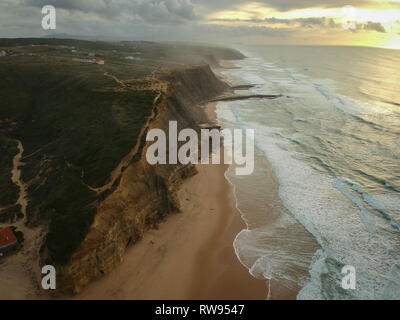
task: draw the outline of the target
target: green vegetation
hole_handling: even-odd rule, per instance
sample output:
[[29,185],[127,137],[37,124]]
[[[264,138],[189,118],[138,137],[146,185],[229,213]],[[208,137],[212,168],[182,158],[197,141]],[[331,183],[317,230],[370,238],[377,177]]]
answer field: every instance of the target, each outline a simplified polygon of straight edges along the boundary
[[[98,204],[118,186],[119,178],[110,189],[99,195],[91,189],[107,184],[111,173],[136,144],[141,129],[152,112],[153,102],[158,93],[152,90],[150,85],[153,78],[186,63],[214,63],[219,56],[225,54],[224,49],[213,49],[190,46],[157,44],[149,42],[126,42],[114,43],[48,39],[0,39],[0,50],[6,50],[9,55],[0,58],[0,148],[2,155],[0,159],[0,206],[11,206],[0,213],[0,221],[13,221],[20,216],[19,207],[14,205],[18,197],[18,187],[11,182],[12,159],[18,151],[16,141],[20,140],[24,148],[22,174],[22,179],[28,186],[27,224],[33,226],[48,221],[49,229],[45,242],[51,262],[65,264],[85,237],[92,223]],[[93,52],[96,59],[106,60],[104,65],[80,62],[75,59],[92,59]],[[145,140],[141,137],[140,152],[144,146]],[[139,152],[132,161],[139,161]]]
[[17,205],[13,205],[2,210],[0,214],[0,223],[12,223],[22,218],[23,218],[23,214],[21,212],[21,207],[18,203]]
[[[51,257],[56,263],[66,263],[71,255],[84,238],[93,220],[96,209],[98,195],[88,187],[100,187],[106,183],[112,171],[136,143],[140,131],[151,111],[156,93],[151,90],[141,90],[121,89],[117,82],[103,74],[120,67],[78,63],[55,55],[52,49],[45,57],[25,56],[9,57],[0,62],[0,75],[3,80],[0,84],[0,119],[11,119],[15,126],[4,128],[0,141],[1,159],[1,193],[0,198],[2,206],[14,204],[18,197],[18,188],[11,180],[12,159],[18,151],[15,138],[21,140],[24,150],[22,161],[26,163],[22,168],[22,179],[29,184],[28,190],[29,200],[27,210],[27,220],[30,225],[40,224],[44,220],[50,221],[50,226],[46,241]],[[14,221],[20,207],[14,206],[1,213],[0,220],[7,221]],[[133,78],[143,76],[142,70],[138,74],[134,68],[125,68],[123,72]]]
[[[4,132],[6,125],[0,125],[0,155],[1,153],[0,162],[0,208],[9,206],[13,204],[17,201],[19,189],[11,180],[11,171],[13,167],[13,160],[14,156],[18,153],[17,142],[1,134],[3,128]],[[4,211],[0,211],[0,223],[4,218]]]

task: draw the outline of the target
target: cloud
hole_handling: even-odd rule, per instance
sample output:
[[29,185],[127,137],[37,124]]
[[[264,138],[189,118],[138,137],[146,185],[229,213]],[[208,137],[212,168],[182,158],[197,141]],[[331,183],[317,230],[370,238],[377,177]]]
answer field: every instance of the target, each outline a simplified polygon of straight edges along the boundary
[[293,19],[281,19],[273,17],[272,18],[268,18],[264,19],[264,21],[270,24],[278,24],[295,25],[299,25],[302,27],[312,27],[316,26],[319,27],[326,27],[333,28],[337,27],[337,25],[332,18],[320,17],[297,18]]
[[[242,5],[252,3],[257,3],[265,7],[273,9],[284,12],[296,9],[313,8],[338,8],[343,7],[350,4],[348,0],[331,0],[327,1],[321,0],[260,0],[256,1],[236,0],[193,0],[194,4],[201,6],[206,10],[210,12],[217,10],[231,10],[239,7]],[[369,4],[377,4],[372,0],[357,0],[357,7],[361,7],[365,6]]]
[[372,22],[370,21],[362,25],[362,29],[367,30],[372,30],[383,33],[386,33],[386,30],[382,24],[377,22]]
[[180,23],[184,22],[193,21],[197,19],[194,7],[190,0],[158,0],[148,1],[139,1],[138,2],[134,10],[140,17],[149,22],[156,23]]
[[232,22],[258,23],[262,24],[275,25],[285,25],[295,27],[297,26],[310,28],[311,27],[316,27],[335,28],[339,26],[339,24],[335,23],[332,18],[320,17],[296,18],[290,19],[286,19],[271,17],[272,18],[258,19],[211,19],[208,21]]
[[[300,44],[306,41],[311,44],[328,43],[335,43],[344,39],[349,42],[354,37],[368,37],[367,33],[386,32],[384,25],[374,22],[358,23],[354,35],[343,29],[340,22],[329,17],[317,16],[289,19],[279,18],[279,12],[276,16],[263,19],[220,19],[206,20],[207,12],[233,9],[239,11],[243,9],[241,5],[250,2],[241,0],[0,0],[0,37],[20,37],[49,35],[41,27],[41,7],[50,3],[57,8],[57,28],[56,33],[63,33],[75,36],[90,36],[98,39],[117,40],[148,40],[185,41],[217,43],[245,43],[249,39],[253,42],[273,43]],[[341,6],[345,1],[333,0],[328,4],[315,0],[272,0],[257,2],[281,10],[296,8],[313,7]],[[365,4],[368,0],[361,0],[357,5]]]
[[[272,18],[258,19],[212,19],[209,21],[220,22],[230,22],[235,23],[240,22],[256,24],[279,25],[285,25],[292,28],[298,28],[296,27],[307,28],[323,28],[327,29],[342,28],[342,23],[336,23],[333,18],[321,17],[295,18],[291,19],[285,19],[281,18],[271,17]],[[381,33],[385,33],[387,32],[385,28],[381,23],[369,21],[365,23],[356,23],[356,30],[348,29],[352,32],[356,32],[359,30],[372,31],[376,31]]]
[[122,15],[129,15],[143,20],[152,23],[162,24],[167,23],[182,23],[197,20],[197,16],[195,12],[195,7],[190,0],[102,0],[52,0],[23,0],[25,5],[37,7],[41,7],[48,4],[54,5],[56,9],[62,9],[74,12],[79,11],[79,12],[95,14],[108,19],[116,19]]

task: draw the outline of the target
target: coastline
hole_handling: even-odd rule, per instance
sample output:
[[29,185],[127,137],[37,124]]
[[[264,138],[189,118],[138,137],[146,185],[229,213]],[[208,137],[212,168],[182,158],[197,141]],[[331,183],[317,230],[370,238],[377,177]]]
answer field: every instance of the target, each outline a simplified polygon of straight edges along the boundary
[[[228,165],[197,165],[198,174],[185,180],[177,194],[181,205],[181,212],[169,215],[156,229],[148,230],[140,241],[126,251],[123,261],[116,268],[91,282],[81,293],[75,295],[49,296],[36,287],[37,281],[25,281],[13,298],[44,299],[60,298],[65,299],[198,299],[221,299],[262,300],[267,298],[267,281],[253,278],[246,267],[241,264],[235,253],[233,242],[238,233],[246,227],[237,209],[233,194],[233,187],[225,177]],[[215,111],[216,103],[210,103],[203,107],[211,122],[215,122]],[[2,295],[4,299],[8,295],[5,291]]]
[[[179,191],[178,196],[181,207],[181,212],[167,217],[165,221],[159,224],[157,230],[149,230],[139,242],[127,250],[123,262],[110,273],[94,281],[81,293],[73,297],[73,299],[134,299],[145,300],[149,299],[172,300],[218,300],[222,299],[235,300],[296,299],[297,291],[290,290],[276,280],[257,279],[250,275],[249,271],[240,261],[235,251],[233,243],[240,231],[248,228],[237,206],[233,185],[226,176],[229,165],[219,165],[197,165],[198,174],[186,180]],[[268,168],[270,183],[267,191],[279,198],[278,193],[279,185],[270,165],[265,161],[264,165]],[[221,60],[219,68],[212,70],[221,80],[231,85],[222,71],[236,67],[231,61]],[[218,102],[210,102],[203,108],[211,124],[217,124],[216,106]],[[266,218],[272,223],[275,213],[271,210]]]
[[[263,224],[271,224],[278,219],[281,214],[279,208],[283,208],[283,204],[279,196],[279,182],[269,162],[264,157],[261,164],[266,173],[268,182],[265,186],[265,192],[271,195],[269,203],[264,209],[266,213],[263,220]],[[279,281],[273,279],[269,280],[264,278],[267,286],[267,300],[296,300],[298,294],[301,289],[301,286],[294,290],[287,287]],[[221,80],[227,83],[230,87],[234,87],[234,85],[223,72],[228,69],[240,69],[230,60],[220,60],[219,63],[221,67],[212,70],[217,76]],[[245,226],[243,229],[251,229],[255,227],[247,224],[245,216],[238,207],[238,202],[236,193],[235,185],[227,170],[226,174],[226,179],[231,186],[231,194],[234,199],[234,207]],[[213,123],[215,125],[219,125],[217,118],[216,109],[218,102],[210,102],[205,110],[208,117]],[[239,257],[235,251],[236,258],[240,261]],[[253,208],[256,210],[259,208]]]
[[[263,279],[257,279],[250,275],[248,269],[239,261],[232,243],[241,230],[248,228],[236,206],[233,184],[225,176],[229,166],[221,164],[219,165],[197,165],[198,174],[185,180],[178,193],[178,197],[182,212],[169,215],[156,229],[148,230],[140,241],[126,250],[123,261],[114,270],[94,280],[79,294],[62,298],[73,299],[125,299],[206,300],[264,300],[268,298],[296,298],[286,292],[281,296],[270,295],[269,287],[274,294],[280,283]],[[217,123],[215,110],[218,102],[211,102],[203,107],[210,123]],[[220,68],[212,70],[219,78],[229,84],[228,80],[220,71],[235,67],[231,61],[220,61]],[[33,289],[24,288],[30,299],[47,299],[42,293]]]
[[[3,40],[9,49],[7,55],[21,58],[5,58],[4,71],[10,67],[21,72],[5,78],[6,99],[23,80],[22,95],[42,102],[35,111],[22,99],[12,100],[0,125],[4,132],[5,173],[0,187],[5,190],[0,211],[0,228],[10,227],[19,242],[18,249],[0,255],[0,300],[104,299],[169,301],[186,300],[318,300],[395,299],[400,289],[397,274],[400,251],[396,178],[396,117],[390,79],[379,85],[358,66],[348,69],[358,59],[349,59],[353,49],[321,46],[315,56],[314,48],[261,46],[251,47],[247,58],[237,49],[191,43],[159,43],[151,41],[107,41],[99,43],[81,40],[28,38]],[[235,151],[230,165],[197,165],[182,161],[185,148],[174,148],[184,144],[185,127],[194,129],[198,146],[208,138],[199,134],[201,129],[240,131],[246,136],[233,135],[235,150],[246,154],[243,162]],[[379,62],[379,71],[395,71],[395,57],[390,52],[359,52],[367,68],[374,70],[374,61]],[[42,283],[44,265],[54,266],[56,273],[56,288],[48,291]],[[81,65],[72,57],[88,53],[105,58],[106,65]],[[349,291],[342,281],[346,266],[356,271],[357,285]],[[43,90],[34,90],[39,69],[42,89],[64,101],[55,108],[52,99],[43,99]],[[340,59],[327,69],[314,58],[328,58],[335,55]],[[239,175],[235,168],[252,167],[251,174]],[[363,79],[363,93],[354,84],[354,78]],[[65,50],[72,44],[79,45],[79,50]],[[6,236],[2,250],[13,240]],[[379,90],[376,96],[363,94]],[[68,99],[69,92],[75,92],[74,99]],[[157,150],[153,133],[160,143]],[[54,123],[61,113],[64,119]]]
[[168,300],[179,299],[212,299],[252,299],[261,300],[267,298],[267,281],[253,278],[237,258],[233,246],[234,239],[239,232],[246,227],[235,206],[231,184],[224,177],[227,165],[220,165],[197,165],[198,174],[185,181],[178,195],[182,205],[181,212],[170,216],[155,230],[148,231],[141,240],[127,251],[123,262],[109,274],[92,282],[83,292],[73,297],[73,299],[164,299]]
[[[201,300],[205,299],[216,300],[223,299],[240,300],[265,300],[268,295],[267,280],[253,278],[246,267],[242,265],[235,253],[233,243],[238,233],[247,227],[237,207],[232,184],[226,179],[225,174],[229,166],[224,164],[217,165],[197,165],[198,174],[185,181],[177,194],[181,205],[181,212],[169,216],[158,226],[157,230],[149,230],[139,242],[127,250],[123,262],[109,274],[92,282],[84,291],[72,298],[77,299],[134,299]],[[216,123],[216,102],[210,102],[205,106],[204,110],[211,123]],[[220,71],[234,66],[230,61],[221,61],[221,69],[213,70],[223,81],[229,83]]]
[[[236,207],[233,186],[224,175],[230,166],[223,164],[218,165],[197,165],[198,174],[186,180],[179,191],[178,196],[181,207],[181,212],[169,216],[155,229],[148,231],[140,241],[127,250],[123,262],[110,273],[95,281],[72,299],[137,299],[141,300],[154,299],[179,300],[218,300],[222,299],[237,300],[266,300],[268,295],[268,282],[264,279],[257,279],[251,276],[247,268],[241,264],[234,250],[233,243],[238,233],[247,227]],[[211,123],[216,123],[215,102],[210,102],[205,106],[204,110]],[[224,69],[234,67],[231,62],[221,61],[221,69],[213,70],[222,80],[230,84],[220,71]]]

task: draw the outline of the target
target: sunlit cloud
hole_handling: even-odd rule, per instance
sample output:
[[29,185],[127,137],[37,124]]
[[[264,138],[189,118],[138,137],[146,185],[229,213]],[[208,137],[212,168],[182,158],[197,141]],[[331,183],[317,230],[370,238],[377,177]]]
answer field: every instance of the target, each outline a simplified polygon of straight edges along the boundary
[[[260,0],[256,1],[236,0],[93,0],[82,1],[72,0],[57,0],[57,32],[98,37],[131,39],[215,41],[219,43],[256,43],[324,45],[357,45],[396,48],[400,48],[400,0],[356,0],[350,17],[343,7],[352,3],[347,0]],[[44,35],[40,27],[41,5],[47,4],[46,0],[1,0],[0,5],[0,36],[7,37]],[[348,21],[354,22],[354,28],[345,28],[343,22]]]
[[[281,11],[268,6],[268,2],[264,3],[254,2],[239,4],[231,10],[224,10],[210,13],[207,18],[208,23],[236,26],[241,27],[245,25],[252,26],[262,26],[276,28],[291,28],[297,31],[297,35],[310,43],[338,44],[357,45],[375,46],[396,48],[400,47],[400,40],[399,36],[400,28],[399,18],[400,14],[400,0],[390,1],[376,1],[364,2],[362,7],[351,7],[349,11],[342,7],[333,7],[319,6]],[[346,21],[354,22],[354,28],[344,29],[343,24]],[[313,33],[308,32],[308,29],[313,29]]]

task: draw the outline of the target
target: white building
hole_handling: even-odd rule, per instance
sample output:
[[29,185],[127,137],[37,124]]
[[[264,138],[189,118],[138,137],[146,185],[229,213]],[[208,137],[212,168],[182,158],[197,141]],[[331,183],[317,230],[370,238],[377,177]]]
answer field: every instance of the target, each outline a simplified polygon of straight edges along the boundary
[[130,60],[142,60],[140,58],[131,56],[126,56],[125,59]]

